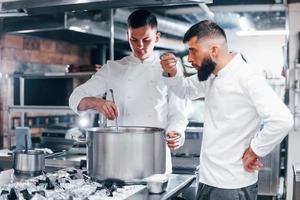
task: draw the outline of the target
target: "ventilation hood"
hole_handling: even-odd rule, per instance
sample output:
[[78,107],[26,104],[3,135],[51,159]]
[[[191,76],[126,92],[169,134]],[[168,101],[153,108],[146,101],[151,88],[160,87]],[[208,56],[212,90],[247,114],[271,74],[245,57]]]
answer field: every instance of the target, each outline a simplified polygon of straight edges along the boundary
[[[110,34],[109,13],[109,9],[104,10],[70,12],[66,12],[58,14],[50,14],[36,15],[23,17],[5,18],[2,22],[3,24],[2,31],[8,33],[26,34],[46,38],[57,40],[61,40],[79,44],[82,45],[95,45],[109,42]],[[160,41],[157,45],[158,48],[169,49],[177,51],[181,51],[185,49],[182,43],[181,38],[189,27],[189,23],[182,23],[181,21],[157,15],[159,26],[159,30],[163,33]],[[117,43],[123,43],[127,44],[126,31],[127,31],[126,20],[131,11],[124,9],[116,9],[114,13],[114,37]]]
[[141,7],[162,6],[185,5],[201,3],[212,3],[212,0],[2,0],[0,4],[2,12],[9,11],[25,11],[30,15],[42,14],[49,13],[57,12],[74,11],[91,10],[95,10],[103,8],[120,8],[124,7],[131,8]]
[[[212,0],[120,0],[2,0],[0,4],[0,21],[1,31],[5,33],[19,33],[57,40],[61,40],[84,45],[95,45],[104,43],[108,44],[110,36],[110,8],[116,8],[114,14],[114,33],[115,45],[127,45],[126,30],[127,32],[126,20],[131,11],[127,8],[135,9],[138,7],[155,7],[181,5],[190,5],[202,3],[212,3]],[[157,48],[169,49],[181,52],[184,48],[181,39],[184,34],[190,25],[189,23],[184,23],[178,20],[161,16],[157,16],[159,25],[159,29],[162,33],[161,41],[157,44]]]

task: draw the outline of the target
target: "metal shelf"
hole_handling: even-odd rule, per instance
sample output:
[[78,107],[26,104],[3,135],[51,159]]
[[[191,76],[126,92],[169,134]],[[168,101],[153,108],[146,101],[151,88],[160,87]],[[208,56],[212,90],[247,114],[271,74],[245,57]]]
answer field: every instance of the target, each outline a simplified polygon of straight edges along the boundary
[[[25,79],[47,79],[52,78],[50,79],[71,78],[90,77],[96,72],[80,72],[76,73],[58,72],[49,72],[45,73],[18,73],[12,74],[8,76],[8,95],[6,96],[7,100],[7,121],[8,145],[11,149],[11,135],[12,137],[11,128],[11,112],[21,112],[21,126],[24,126],[25,122],[25,112],[38,112],[57,113],[70,114],[75,113],[67,106],[40,106],[32,105],[30,106],[24,105],[24,92],[25,82],[24,84]],[[12,88],[11,88],[14,78],[18,78],[20,81],[20,106],[13,105],[11,101],[11,95]]]
[[55,78],[73,78],[88,77],[92,76],[95,72],[78,72],[74,73],[60,72],[47,72],[45,73],[18,73],[10,75],[10,77],[16,78],[33,79],[41,79],[46,78],[44,79]]
[[10,111],[27,112],[53,112],[57,113],[60,112],[69,113],[73,113],[73,111],[67,106],[9,106],[8,109]]

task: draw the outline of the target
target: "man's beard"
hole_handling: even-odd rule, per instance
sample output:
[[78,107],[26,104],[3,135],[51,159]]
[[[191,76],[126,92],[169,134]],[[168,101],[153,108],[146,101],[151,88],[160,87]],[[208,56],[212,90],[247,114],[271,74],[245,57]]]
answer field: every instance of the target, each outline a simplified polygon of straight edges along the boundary
[[210,57],[206,57],[208,58],[205,58],[202,64],[199,68],[199,69],[197,73],[199,82],[200,81],[206,81],[208,78],[213,72],[215,70],[216,64]]

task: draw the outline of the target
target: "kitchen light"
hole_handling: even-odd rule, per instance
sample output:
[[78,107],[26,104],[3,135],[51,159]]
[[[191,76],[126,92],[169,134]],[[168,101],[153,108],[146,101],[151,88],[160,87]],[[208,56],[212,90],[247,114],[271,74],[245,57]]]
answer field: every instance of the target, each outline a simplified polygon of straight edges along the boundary
[[247,31],[253,29],[253,27],[250,22],[249,19],[244,16],[240,16],[238,19],[240,26],[243,31]]
[[81,32],[88,32],[86,30],[80,27],[74,26],[70,26],[69,29],[74,31]]
[[256,30],[254,31],[238,31],[236,32],[237,36],[263,36],[280,35],[288,35],[288,30],[263,30],[265,31],[261,30]]
[[87,127],[89,124],[89,118],[86,116],[81,116],[79,119],[79,126],[83,128]]

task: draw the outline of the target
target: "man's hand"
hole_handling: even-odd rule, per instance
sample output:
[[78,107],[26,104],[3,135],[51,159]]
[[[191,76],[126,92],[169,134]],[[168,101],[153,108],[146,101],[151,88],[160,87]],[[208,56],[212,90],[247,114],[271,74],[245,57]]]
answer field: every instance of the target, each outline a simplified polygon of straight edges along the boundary
[[245,151],[242,158],[243,163],[244,167],[245,170],[250,173],[261,170],[263,168],[263,164],[261,163],[260,159],[253,151],[250,146],[245,150]]
[[116,105],[111,101],[98,98],[94,97],[84,97],[80,102],[78,108],[78,110],[82,110],[93,109],[104,114],[107,119],[112,120],[113,120],[118,117],[118,110]]
[[181,135],[178,133],[174,131],[171,131],[167,133],[167,135],[166,139],[168,147],[172,150],[178,149],[180,146],[179,147]]
[[116,119],[118,116],[118,111],[117,107],[112,101],[108,100],[102,100],[101,103],[98,103],[95,108],[97,111],[103,113],[107,119],[112,120]]
[[176,75],[177,71],[176,63],[177,61],[175,55],[171,53],[165,53],[161,58],[161,62],[160,62],[162,67],[164,71],[164,72],[169,73],[167,74],[171,77],[174,77]]

